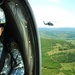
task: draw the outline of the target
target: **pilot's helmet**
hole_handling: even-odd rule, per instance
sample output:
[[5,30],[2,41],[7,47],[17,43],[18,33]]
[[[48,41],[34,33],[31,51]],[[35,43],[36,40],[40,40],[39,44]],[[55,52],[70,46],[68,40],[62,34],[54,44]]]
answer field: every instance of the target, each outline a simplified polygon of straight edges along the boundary
[[0,8],[0,27],[3,27],[5,25],[6,21],[5,13],[4,12],[2,8]]

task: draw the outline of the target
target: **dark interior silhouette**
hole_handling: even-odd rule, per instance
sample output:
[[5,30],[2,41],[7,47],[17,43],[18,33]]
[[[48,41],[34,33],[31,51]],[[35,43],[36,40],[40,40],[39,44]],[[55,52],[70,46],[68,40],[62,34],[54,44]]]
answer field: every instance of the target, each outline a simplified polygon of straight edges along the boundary
[[[33,18],[33,14],[30,9],[31,9],[28,3],[23,0],[6,0],[5,3],[0,7],[3,8],[4,11],[6,16],[6,25],[4,29],[6,35],[15,39],[15,40],[18,44],[20,49],[20,51],[22,55],[23,60],[25,68],[25,75],[31,75],[32,72],[32,75],[40,75],[40,54],[39,41],[38,36],[37,29],[34,17]],[[32,57],[32,61],[31,59]]]

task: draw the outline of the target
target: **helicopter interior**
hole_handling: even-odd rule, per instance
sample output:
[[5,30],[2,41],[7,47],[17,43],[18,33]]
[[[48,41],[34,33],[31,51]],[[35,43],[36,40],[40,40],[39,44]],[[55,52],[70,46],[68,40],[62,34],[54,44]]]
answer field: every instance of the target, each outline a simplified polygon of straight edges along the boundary
[[34,18],[33,19],[32,11],[31,13],[30,8],[28,2],[26,2],[23,0],[6,0],[2,6],[1,6],[3,9],[5,13],[6,17],[6,23],[5,30],[5,34],[15,39],[19,46],[21,54],[22,54],[23,62],[24,60],[25,71],[25,75],[32,75],[30,74],[35,75],[40,75],[40,53],[39,44],[37,30]]

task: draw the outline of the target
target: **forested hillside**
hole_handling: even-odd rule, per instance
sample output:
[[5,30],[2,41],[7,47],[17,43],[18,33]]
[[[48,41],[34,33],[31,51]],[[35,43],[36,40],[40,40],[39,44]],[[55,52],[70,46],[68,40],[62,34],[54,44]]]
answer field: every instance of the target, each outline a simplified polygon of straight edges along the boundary
[[41,42],[42,56],[42,75],[75,75],[75,28],[40,28],[39,31],[41,37],[40,38]]

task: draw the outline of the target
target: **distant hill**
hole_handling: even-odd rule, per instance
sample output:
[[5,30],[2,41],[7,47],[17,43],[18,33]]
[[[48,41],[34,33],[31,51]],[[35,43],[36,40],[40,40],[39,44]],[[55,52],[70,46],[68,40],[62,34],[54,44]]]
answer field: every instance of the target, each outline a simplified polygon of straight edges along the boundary
[[44,38],[48,38],[49,40],[49,38],[60,39],[75,39],[75,28],[39,28],[40,37]]

